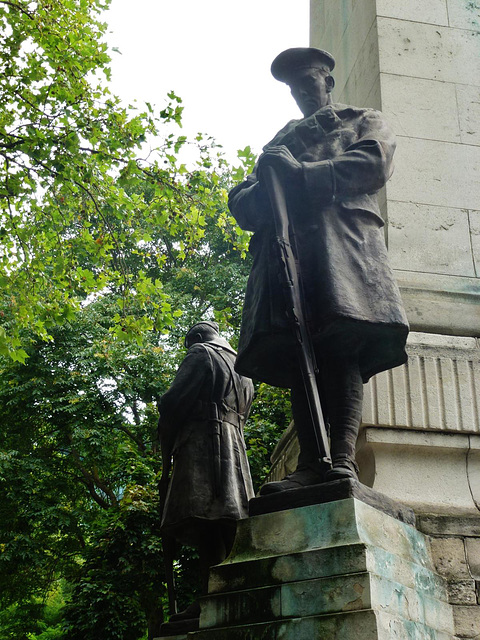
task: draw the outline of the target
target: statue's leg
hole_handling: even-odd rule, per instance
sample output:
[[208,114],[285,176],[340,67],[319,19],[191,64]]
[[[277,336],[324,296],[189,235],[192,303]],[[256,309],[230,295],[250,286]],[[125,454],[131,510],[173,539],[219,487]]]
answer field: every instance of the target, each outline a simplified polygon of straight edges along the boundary
[[[304,384],[301,380],[291,389],[291,403],[293,419],[300,447],[300,451],[297,465],[299,468],[315,466],[315,470],[318,472],[317,466],[319,457],[317,441],[315,435],[312,418],[309,407],[308,400]],[[318,387],[325,424],[328,425],[327,402],[321,384]]]
[[[197,543],[199,558],[199,571],[201,596],[208,594],[208,584],[210,569],[213,566],[222,562],[228,555],[232,547],[235,536],[236,526],[234,521],[204,521],[198,524]],[[198,618],[200,614],[200,605],[197,599],[184,610],[170,617],[169,622],[175,622],[193,620]]]
[[208,594],[208,586],[209,572],[211,567],[224,561],[231,551],[235,537],[236,529],[236,521],[224,519],[205,522],[203,533],[199,540],[199,544],[198,548],[200,565],[200,575],[202,582],[202,594]]
[[[321,466],[319,460],[318,448],[304,384],[299,376],[298,381],[291,389],[291,400],[293,419],[300,447],[300,451],[296,470],[280,481],[268,483],[262,487],[260,494],[264,495],[290,489],[318,484],[324,481],[324,471]],[[325,399],[321,397],[322,407],[325,407]],[[324,411],[324,418],[327,423],[327,417]]]
[[363,392],[363,383],[359,368],[357,352],[343,355],[330,356],[325,359],[322,371],[323,385],[327,402],[330,426],[331,452],[333,469],[327,472],[327,481],[349,477],[356,479],[358,470],[355,461],[355,448],[362,416]]

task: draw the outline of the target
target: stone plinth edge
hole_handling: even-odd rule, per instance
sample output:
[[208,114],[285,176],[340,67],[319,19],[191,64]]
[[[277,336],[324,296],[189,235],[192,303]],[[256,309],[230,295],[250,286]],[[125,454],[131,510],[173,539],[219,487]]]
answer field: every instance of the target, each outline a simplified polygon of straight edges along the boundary
[[384,513],[410,525],[415,526],[415,515],[413,510],[364,485],[354,479],[345,479],[306,487],[284,491],[252,499],[249,504],[249,515],[253,516],[307,506],[332,502],[349,498],[355,498],[375,508]]

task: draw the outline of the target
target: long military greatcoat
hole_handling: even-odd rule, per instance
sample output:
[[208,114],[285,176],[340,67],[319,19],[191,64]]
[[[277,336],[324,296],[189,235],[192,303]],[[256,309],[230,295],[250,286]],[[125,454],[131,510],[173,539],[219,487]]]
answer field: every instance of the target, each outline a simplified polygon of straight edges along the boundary
[[173,468],[162,518],[162,529],[185,544],[197,545],[202,521],[234,521],[248,516],[248,501],[254,495],[243,435],[243,424],[248,415],[253,397],[253,383],[234,371],[235,352],[229,348],[210,343],[196,343],[189,349],[177,372],[173,384],[160,400],[160,435],[163,449],[168,448],[168,455],[173,455]]
[[[289,215],[295,225],[297,253],[301,269],[310,327],[318,359],[327,350],[348,349],[360,344],[360,368],[364,382],[376,373],[401,364],[406,360],[404,346],[409,328],[398,289],[388,263],[381,218],[376,195],[391,175],[395,138],[380,112],[336,104],[326,106],[307,118],[289,122],[266,147],[285,145],[303,167],[303,185],[295,189],[286,188]],[[250,244],[253,264],[246,292],[236,368],[241,373],[276,386],[291,387],[293,376],[298,370],[293,336],[285,312],[284,298],[279,279],[279,266],[272,213],[266,192],[254,173],[230,192],[229,205],[241,228],[255,232]]]

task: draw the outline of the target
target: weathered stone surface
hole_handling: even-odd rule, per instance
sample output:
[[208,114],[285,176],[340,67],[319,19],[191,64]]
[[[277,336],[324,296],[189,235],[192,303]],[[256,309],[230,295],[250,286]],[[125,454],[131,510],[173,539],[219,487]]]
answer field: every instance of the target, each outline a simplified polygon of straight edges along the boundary
[[464,31],[436,25],[378,17],[377,22],[381,54],[380,59],[380,72],[431,79],[470,85],[480,85],[480,58],[478,54],[478,42],[475,34],[470,31]]
[[389,217],[389,252],[392,268],[442,274],[475,277],[473,254],[470,248],[470,230],[468,210],[416,204],[409,202],[390,202],[388,213]]
[[259,640],[394,640],[452,640],[451,634],[437,632],[424,625],[386,614],[369,611],[363,611],[299,619],[283,620],[278,622],[201,631],[192,636],[192,640]]
[[426,567],[408,561],[393,554],[380,549],[362,545],[353,545],[324,549],[286,556],[267,558],[261,560],[221,565],[212,569],[209,586],[209,594],[258,588],[263,585],[273,585],[317,578],[364,572],[366,570],[370,573],[413,589],[420,595],[440,600],[445,597],[445,588],[443,579]]
[[301,617],[373,608],[402,616],[412,621],[421,623],[443,632],[453,632],[451,612],[445,602],[429,597],[399,583],[388,580],[382,577],[366,572],[290,583],[274,588],[264,588],[204,597],[201,618],[201,628],[205,628],[266,621],[282,618]]
[[476,271],[477,274],[480,274],[480,211],[470,211],[469,215],[472,247]]
[[455,632],[458,637],[463,638],[473,638],[477,639],[480,635],[480,606],[453,606],[453,611],[455,626]]
[[[362,611],[299,619],[284,620],[260,624],[225,628],[201,630],[194,635],[192,640],[241,640],[318,640],[324,638],[334,638],[338,640],[377,640],[377,619],[374,611]],[[398,640],[404,640],[400,635]],[[420,635],[414,640],[420,640]]]
[[473,145],[480,145],[480,88],[476,86],[460,85],[456,85],[456,90],[458,109],[458,115],[461,139],[462,143]]
[[399,557],[396,554],[387,552],[379,548],[367,547],[367,568],[370,573],[401,584],[415,590],[419,597],[426,596],[430,598],[441,600],[445,600],[445,580],[432,571],[432,567],[420,565]]
[[432,553],[436,569],[439,574],[450,580],[470,579],[471,578],[467,563],[464,542],[463,538],[432,538],[431,543]]
[[461,336],[480,336],[480,317],[478,313],[478,305],[480,301],[480,289],[477,278],[464,277],[422,273],[404,270],[395,270],[395,275],[400,288],[401,294],[412,331],[431,332]]
[[474,580],[463,580],[461,581],[453,581],[447,583],[448,595],[449,603],[457,605],[477,605],[477,598]]
[[390,616],[388,613],[381,612],[377,613],[378,632],[378,640],[452,640],[452,636],[450,632],[444,633],[422,624],[406,620],[398,616]]
[[[211,629],[197,632],[188,636],[188,640],[248,640],[323,640],[327,639],[344,640],[424,640],[452,640],[452,636],[441,632],[437,632],[426,626],[382,613],[376,613],[372,611],[364,611],[300,619],[283,620],[278,622],[267,623],[219,629]],[[176,636],[167,640],[186,640],[187,636]]]
[[267,514],[239,521],[234,545],[231,553],[225,563],[296,553],[319,548],[324,548],[363,543],[384,549],[415,563],[424,564],[429,556],[429,549],[425,538],[412,527],[380,512],[373,508],[357,500],[352,498],[336,502]]
[[[480,439],[479,435],[473,436],[462,434],[416,431],[408,429],[372,427],[363,429],[357,446],[357,459],[360,469],[360,480],[396,500],[402,500],[414,509],[417,515],[434,513],[449,516],[455,514],[460,518],[468,514],[477,515],[478,510],[472,496],[470,479],[467,473],[467,457],[471,458],[471,438]],[[480,465],[480,459],[475,462]]]
[[448,17],[446,5],[446,0],[424,0],[420,3],[415,0],[402,0],[402,3],[395,0],[377,0],[377,11],[380,16],[433,24],[448,26]]
[[449,24],[453,27],[470,31],[480,31],[480,3],[476,0],[465,0],[461,1],[457,0],[447,0],[447,4],[449,20]]
[[[376,12],[375,0],[343,0],[340,4],[336,1],[328,0],[318,4],[323,6],[316,9],[312,17],[311,34],[311,45],[330,51],[337,60],[335,77],[336,83],[336,101],[341,102],[347,95],[345,88],[356,64],[357,68],[355,84],[357,88],[361,90],[365,88],[359,80],[359,75],[363,76],[370,90],[372,83],[370,79],[378,78],[379,61],[377,44],[372,48],[369,38],[371,31],[376,30],[375,17]],[[362,100],[357,99],[352,103],[362,107]],[[360,58],[363,62],[361,66],[356,63]]]
[[[203,601],[207,605],[202,608],[201,621],[202,628],[214,627],[294,617],[305,617],[315,615],[370,608],[371,600],[370,580],[368,572],[350,575],[338,576],[291,583],[272,588],[264,588],[206,597]],[[389,597],[387,592],[385,599]]]
[[388,119],[397,135],[408,136],[453,142],[460,142],[461,136],[458,115],[456,87],[453,83],[449,83],[422,78],[382,73],[380,80],[382,95],[382,110]]
[[348,76],[338,88],[336,95],[336,101],[345,104],[354,104],[360,107],[364,107],[373,106],[368,103],[368,97],[375,88],[379,86],[379,71],[378,64],[372,64],[372,61],[378,61],[378,38],[375,26],[372,26],[358,53],[356,60]]
[[[382,102],[380,82],[375,82],[366,99],[365,104],[360,106],[372,108],[378,110],[382,110]],[[382,193],[378,193],[378,198],[380,209],[381,214],[384,219],[386,219],[386,201],[385,196],[382,200]],[[385,192],[385,189],[382,189],[382,192]]]
[[[355,577],[344,576],[342,580],[333,580],[311,581],[282,587],[282,606],[281,619],[296,618],[309,619],[321,610],[326,614],[369,609],[368,603],[373,601],[378,609],[392,618],[401,619],[448,634],[453,634],[453,621],[450,609],[443,603],[425,598],[420,601],[414,592],[400,585],[373,577],[369,586],[367,576],[360,575]],[[258,593],[255,602],[251,592],[235,596],[206,599],[203,604],[201,619],[201,630],[221,626],[228,627],[240,624],[265,622],[275,608],[270,608],[267,594]],[[215,615],[207,615],[213,611],[212,600],[218,600]]]
[[263,585],[273,585],[311,579],[365,571],[370,565],[367,561],[367,548],[361,544],[352,545],[309,551],[303,553],[263,558],[259,560],[223,564],[212,568],[209,583],[209,593],[228,592],[247,589],[257,588]]
[[335,611],[341,611],[356,610],[371,607],[395,615],[402,616],[414,622],[419,622],[437,630],[453,633],[453,626],[451,613],[442,601],[431,599],[424,595],[420,596],[416,591],[398,583],[389,581],[378,576],[357,574],[356,576],[343,576],[343,583],[340,578],[337,585],[331,584],[325,591],[321,581],[310,581],[306,583],[298,583],[282,588],[282,614],[286,617],[290,615],[295,616],[300,613],[301,617],[319,613],[318,607],[323,605],[322,600]]
[[454,349],[457,353],[461,351],[469,351],[478,349],[478,344],[476,338],[458,336],[435,334],[416,332],[410,332],[407,343],[410,349],[414,354],[416,349],[425,347],[435,349],[437,355],[451,356]]
[[417,516],[417,526],[419,530],[428,535],[438,536],[440,535],[463,536],[473,536],[480,537],[480,514],[477,515],[451,516],[439,514],[421,514]]
[[268,621],[283,618],[282,611],[282,592],[280,587],[266,587],[262,588],[211,596],[206,596],[201,599],[201,607],[200,624],[202,629],[213,627],[233,626],[240,624],[249,624]]
[[212,570],[209,595],[202,599],[200,630],[187,636],[192,640],[316,640],[393,640],[453,640],[453,617],[443,579],[434,573],[428,540],[414,528],[384,514],[354,499],[256,516],[240,522],[234,548],[226,561]]
[[480,191],[480,146],[462,145],[446,142],[415,138],[399,137],[396,155],[396,171],[387,186],[387,195],[389,199],[401,202],[408,200],[416,203],[456,209],[478,209],[478,195]]
[[466,537],[465,542],[466,556],[467,562],[471,576],[477,581],[480,581],[480,537],[476,538]]
[[205,629],[187,636],[193,640],[248,640],[323,640],[327,639],[344,640],[411,640],[452,640],[452,633],[435,630],[431,627],[422,623],[413,621],[384,611],[376,612],[369,610],[339,613],[338,614],[287,619],[265,623],[219,628]]

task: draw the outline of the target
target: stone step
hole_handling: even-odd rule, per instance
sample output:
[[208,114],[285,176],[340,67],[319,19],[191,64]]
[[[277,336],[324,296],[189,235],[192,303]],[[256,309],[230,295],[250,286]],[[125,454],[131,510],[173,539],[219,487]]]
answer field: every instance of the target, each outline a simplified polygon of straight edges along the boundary
[[444,600],[430,597],[416,590],[394,581],[365,572],[281,584],[277,586],[257,588],[236,592],[213,594],[202,598],[201,628],[213,628],[244,624],[251,624],[288,618],[307,617],[367,609],[373,609],[387,612],[395,616],[399,615],[442,632],[453,633],[453,621],[451,609]]
[[362,544],[325,548],[301,553],[221,565],[211,569],[209,585],[209,594],[238,591],[265,586],[271,586],[304,580],[356,573],[367,571],[414,589],[427,596],[443,600],[447,599],[445,584],[443,578],[424,566],[410,562],[389,552]]
[[335,502],[264,514],[239,521],[235,541],[231,554],[224,564],[230,564],[246,561],[305,552],[317,549],[323,549],[362,543],[380,548],[421,566],[433,568],[428,540],[413,527],[381,512],[376,509],[353,498]]
[[406,620],[400,616],[394,616],[380,612],[376,612],[371,609],[359,611],[300,618],[283,619],[261,623],[211,629],[202,629],[187,636],[188,640],[374,640],[453,640],[453,634],[436,630],[422,623]]

